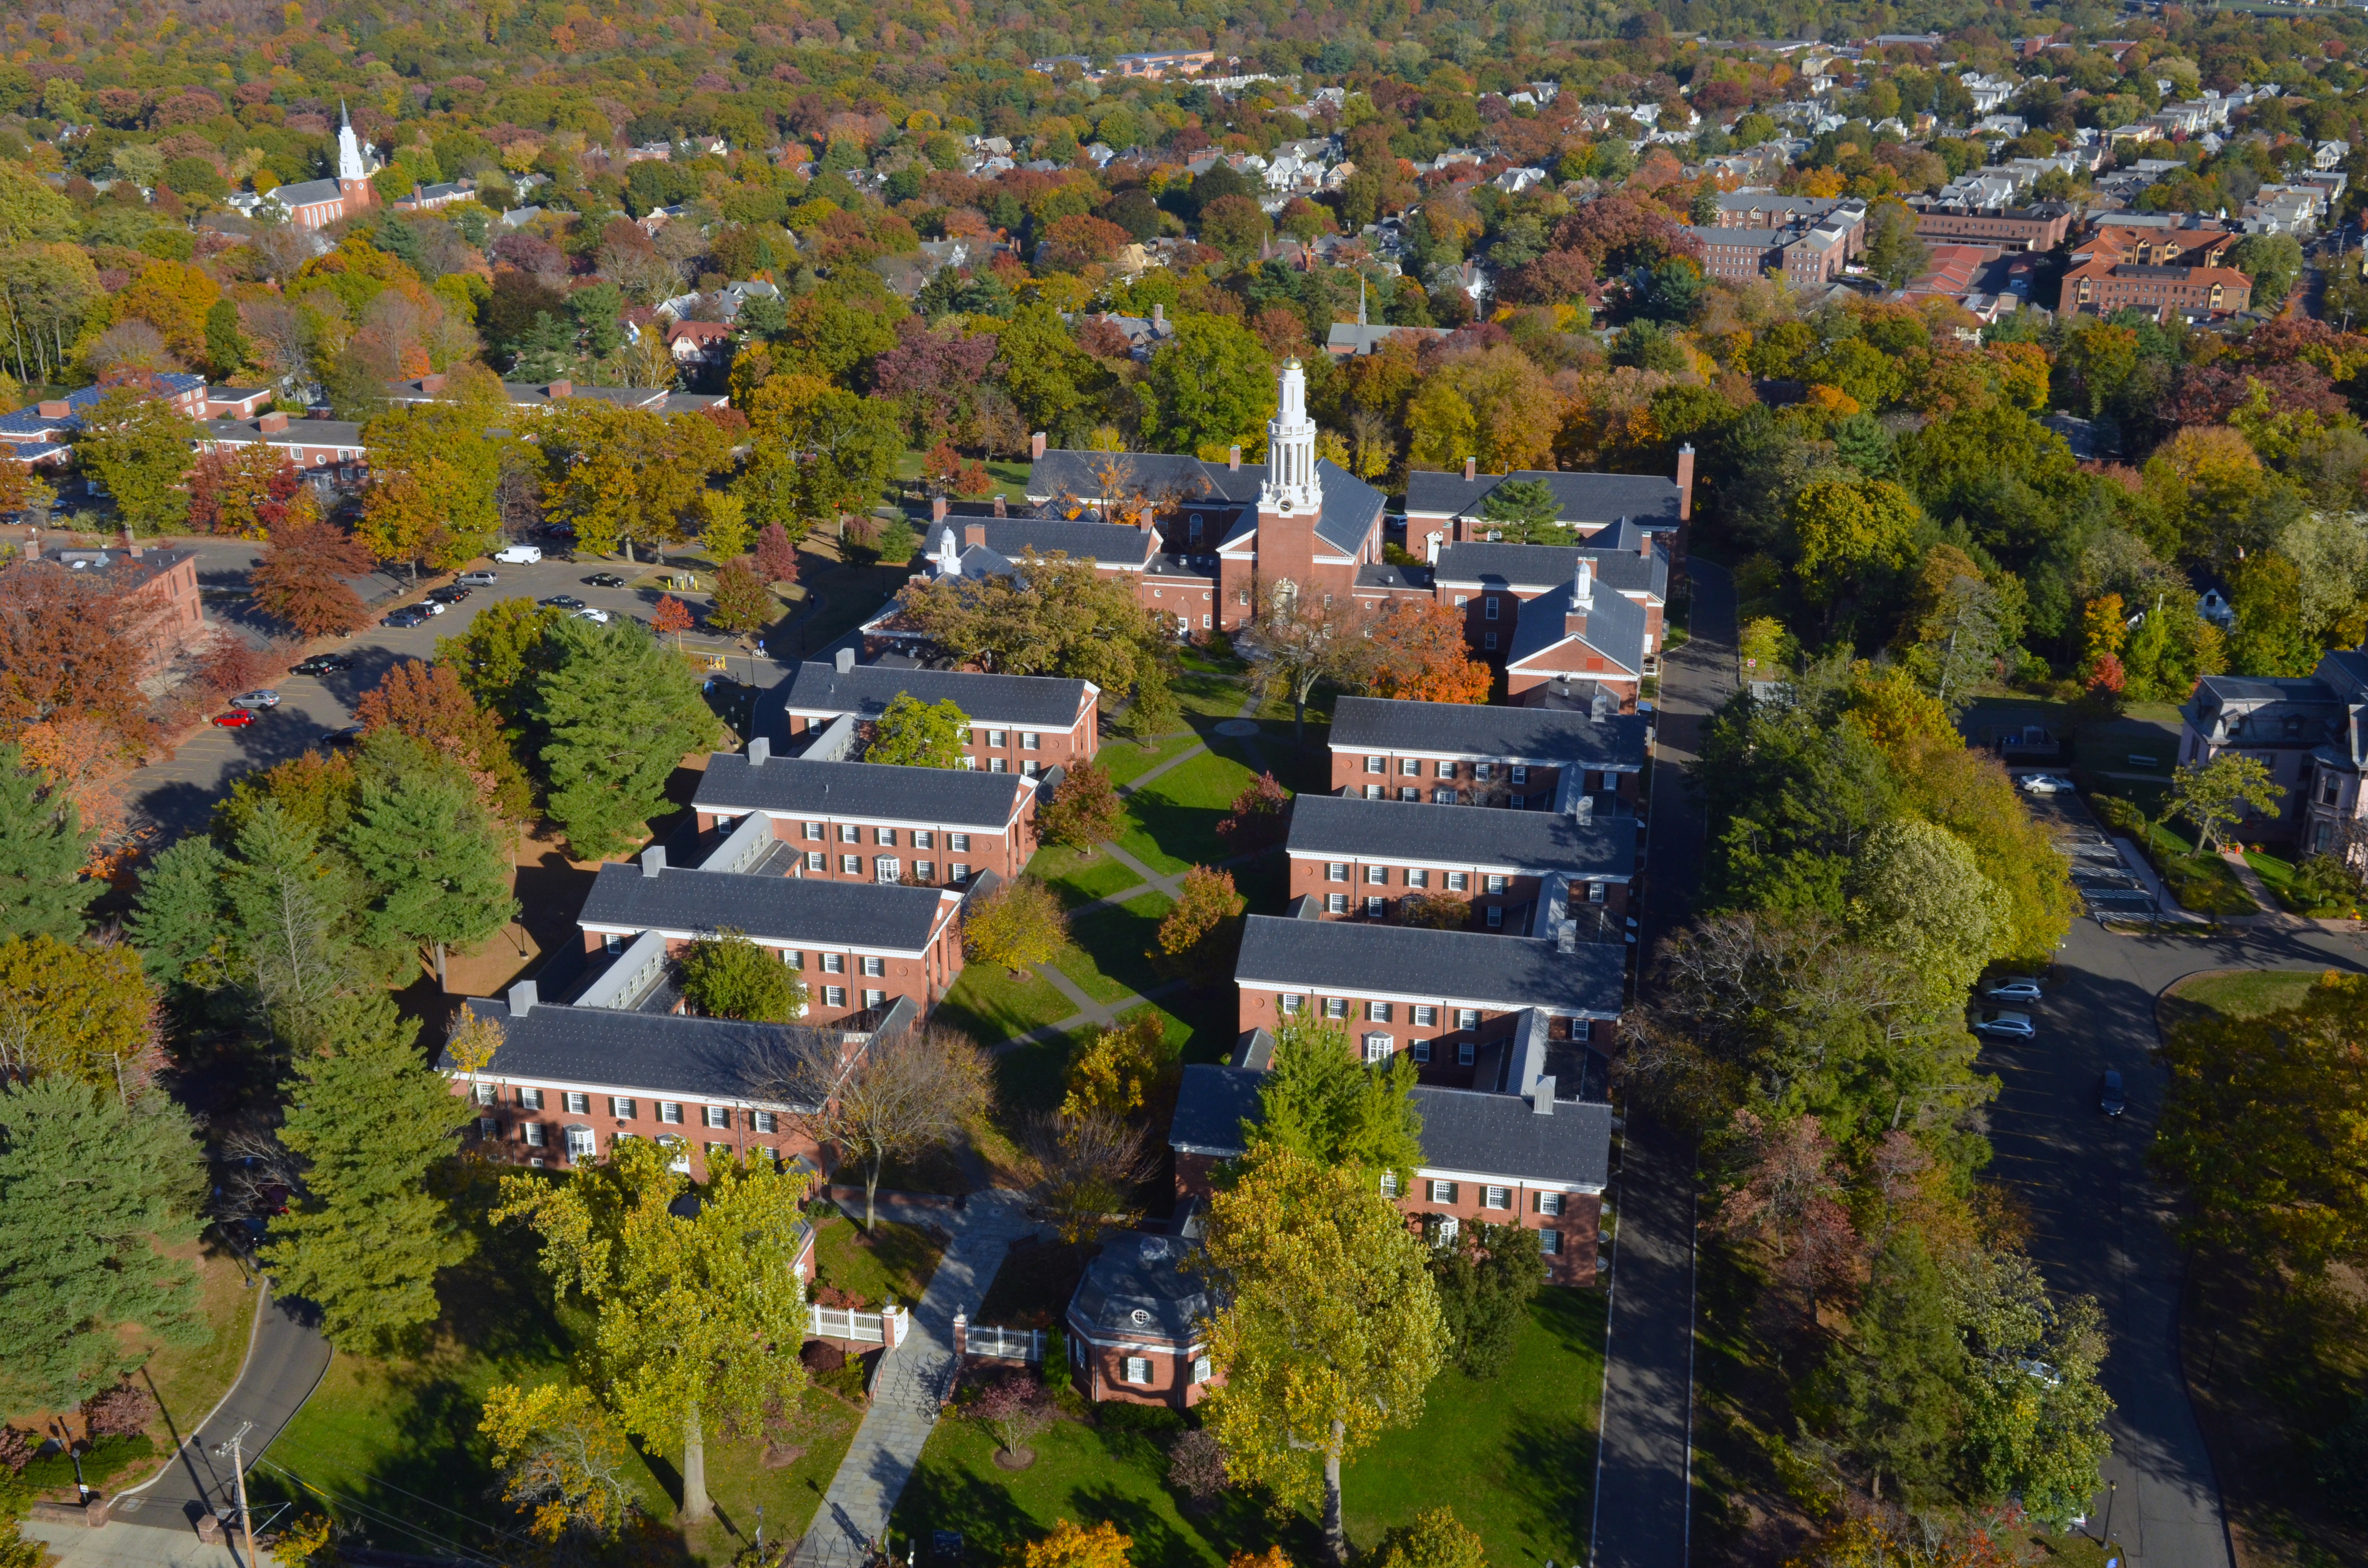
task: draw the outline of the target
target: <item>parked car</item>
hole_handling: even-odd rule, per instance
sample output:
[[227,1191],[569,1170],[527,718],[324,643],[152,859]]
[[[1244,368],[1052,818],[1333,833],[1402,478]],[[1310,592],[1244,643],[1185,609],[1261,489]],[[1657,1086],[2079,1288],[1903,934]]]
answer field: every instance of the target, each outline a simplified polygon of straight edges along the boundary
[[537,601],[541,607],[556,608],[571,611],[585,608],[585,601],[569,595],[562,594],[549,597]]
[[2036,977],[2018,975],[2000,976],[1984,994],[1988,998],[1998,1001],[2034,1004],[2042,1000],[2043,991]]
[[431,596],[423,599],[417,607],[431,616],[440,615],[447,612],[449,606],[440,600],[435,598]]
[[322,744],[331,747],[342,747],[359,744],[364,733],[364,727],[359,724],[352,724],[329,732],[322,737]]
[[2100,1078],[2099,1095],[2099,1108],[2102,1113],[2110,1117],[2119,1117],[2123,1114],[2126,1107],[2122,1076],[2118,1070],[2108,1069],[2103,1072]]
[[1978,1013],[1973,1027],[1976,1032],[2005,1038],[2027,1040],[2035,1038],[2035,1031],[2029,1015],[2021,1012],[1982,1008]]
[[2073,791],[2075,788],[2071,781],[2061,777],[2044,774],[2033,774],[2024,778],[2019,782],[2024,791],[2035,794],[2050,794]]
[[278,706],[281,699],[276,690],[259,689],[236,696],[229,699],[232,708],[257,710],[269,709]]
[[399,609],[382,619],[381,625],[391,629],[407,629],[424,624],[429,618],[429,613],[424,608],[414,606]]
[[430,591],[427,597],[428,600],[440,605],[458,604],[470,597],[472,590],[469,586],[457,585],[442,586]]
[[491,570],[479,569],[459,574],[455,583],[474,586],[493,586],[498,582],[498,574]]
[[605,588],[620,588],[626,585],[626,580],[620,574],[609,572],[601,572],[591,574],[583,580],[588,585]]
[[252,710],[235,708],[216,716],[210,722],[215,726],[228,728],[242,728],[254,724],[257,720],[257,715]]
[[351,670],[353,661],[345,655],[331,653],[313,655],[292,666],[291,674],[313,676]]
[[542,551],[539,547],[526,544],[511,544],[495,552],[493,559],[499,562],[516,564],[538,563],[542,558]]
[[609,612],[592,607],[586,607],[573,611],[575,618],[600,624],[608,624],[611,618]]

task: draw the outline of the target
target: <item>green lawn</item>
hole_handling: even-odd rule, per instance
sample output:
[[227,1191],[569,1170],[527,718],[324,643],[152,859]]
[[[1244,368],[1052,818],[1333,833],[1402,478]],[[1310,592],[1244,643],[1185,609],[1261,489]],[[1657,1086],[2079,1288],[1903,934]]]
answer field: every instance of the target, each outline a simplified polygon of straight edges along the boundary
[[2244,915],[2260,913],[2259,904],[2230,867],[2216,855],[2197,854],[2192,842],[2168,825],[2151,825],[2150,841],[2140,841],[2172,896],[2187,910],[2209,915]]
[[[1431,1384],[1422,1420],[1409,1430],[1389,1433],[1349,1466],[1344,1480],[1344,1517],[1353,1545],[1370,1551],[1383,1533],[1425,1508],[1447,1505],[1482,1538],[1496,1568],[1576,1562],[1585,1553],[1601,1366],[1603,1297],[1598,1292],[1548,1290],[1534,1303],[1512,1368],[1501,1380],[1480,1384],[1449,1370]],[[1279,1543],[1298,1562],[1316,1560],[1312,1518],[1304,1512],[1277,1520],[1248,1497],[1229,1494],[1207,1515],[1190,1511],[1164,1483],[1165,1417],[1110,1414],[1107,1406],[1088,1419],[1064,1419],[1032,1440],[1037,1460],[1025,1471],[1007,1472],[993,1463],[994,1439],[974,1421],[955,1417],[939,1422],[891,1523],[900,1538],[934,1528],[960,1529],[973,1560],[993,1560],[1008,1543],[1043,1533],[1061,1518],[1111,1521],[1133,1538],[1134,1568],[1216,1568],[1235,1552]]]
[[823,1221],[817,1228],[815,1258],[817,1285],[827,1285],[860,1298],[864,1305],[876,1305],[889,1300],[908,1302],[918,1301],[943,1254],[943,1243],[938,1236],[916,1227],[882,1220],[868,1239],[855,1221],[843,1216]]
[[2167,998],[2186,1007],[2214,1010],[2237,1019],[2256,1017],[2296,1005],[2317,984],[2324,971],[2319,970],[2259,970],[2219,971],[2188,977],[2171,989]]
[[1187,667],[1174,681],[1170,687],[1185,714],[1206,719],[1225,719],[1237,715],[1250,689],[1239,674],[1212,668]]
[[1162,737],[1154,747],[1147,749],[1134,741],[1117,739],[1105,742],[1097,754],[1097,759],[1116,785],[1123,786],[1160,764],[1201,744],[1201,735],[1189,731]]
[[1063,1099],[1067,1066],[1074,1044],[1081,1035],[1090,1033],[1090,1026],[1076,1034],[1064,1033],[1033,1042],[994,1058],[998,1118],[1013,1128],[1029,1113],[1053,1110]]
[[1239,761],[1213,752],[1184,762],[1132,796],[1129,808],[1137,824],[1117,841],[1128,853],[1162,872],[1180,872],[1195,863],[1212,864],[1234,852],[1216,833],[1216,826],[1230,812],[1233,800],[1258,777]]
[[1072,945],[1055,961],[1058,968],[1096,1001],[1110,1005],[1162,983],[1146,955],[1154,944],[1158,926],[1174,903],[1164,893],[1147,892],[1120,906],[1101,908],[1071,923]]
[[1047,882],[1065,907],[1073,908],[1141,884],[1142,876],[1098,847],[1090,856],[1064,846],[1048,846],[1039,849],[1026,867],[1029,873]]
[[2315,917],[2357,917],[2356,906],[2351,903],[2323,903],[2296,886],[2296,864],[2264,851],[2248,851],[2243,855],[2247,864],[2257,873],[2286,910]]
[[990,1045],[1030,1031],[1072,1015],[1076,1009],[1053,985],[1031,971],[1016,976],[997,964],[968,963],[940,1004],[936,1017]]

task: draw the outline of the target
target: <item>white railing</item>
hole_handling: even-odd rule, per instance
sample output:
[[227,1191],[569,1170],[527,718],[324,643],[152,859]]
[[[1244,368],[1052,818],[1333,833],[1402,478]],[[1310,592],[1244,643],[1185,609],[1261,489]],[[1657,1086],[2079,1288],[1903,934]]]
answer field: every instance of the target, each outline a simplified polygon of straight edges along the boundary
[[894,1347],[907,1335],[910,1324],[909,1309],[900,1307],[863,1310],[836,1309],[815,1304],[811,1305],[809,1333],[812,1336]]
[[965,1350],[973,1356],[1019,1360],[1032,1364],[1041,1363],[1043,1358],[1043,1330],[1013,1330],[984,1325],[968,1325],[966,1329]]

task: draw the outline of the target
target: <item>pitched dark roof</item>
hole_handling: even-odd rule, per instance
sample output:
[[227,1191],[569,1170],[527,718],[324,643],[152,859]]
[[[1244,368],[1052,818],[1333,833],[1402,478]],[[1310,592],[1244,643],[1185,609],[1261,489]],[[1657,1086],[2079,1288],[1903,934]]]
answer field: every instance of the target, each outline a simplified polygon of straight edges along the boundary
[[1555,1099],[1550,1115],[1537,1114],[1525,1096],[1427,1086],[1416,1086],[1411,1098],[1423,1121],[1421,1142],[1426,1167],[1601,1188],[1608,1184],[1611,1109],[1607,1104]]
[[1417,702],[1361,697],[1343,697],[1336,705],[1329,743],[1333,750],[1349,753],[1412,752],[1587,768],[1640,770],[1645,759],[1647,722],[1641,715],[1617,715],[1597,722],[1585,713],[1499,706]]
[[[473,1013],[500,1024],[504,1032],[492,1074],[500,1078],[609,1087],[621,1091],[719,1101],[757,1098],[779,1103],[755,1092],[758,1055],[818,1032],[834,1040],[839,1031],[608,1008],[537,1004],[523,1017],[515,1017],[500,999],[470,998],[463,1005]],[[461,1071],[446,1053],[437,1062],[441,1073]]]
[[1185,1066],[1171,1122],[1169,1142],[1177,1150],[1224,1158],[1235,1157],[1246,1146],[1242,1127],[1245,1119],[1255,1123],[1260,1113],[1259,1087],[1267,1074],[1259,1069],[1201,1063]]
[[[83,414],[113,389],[96,385],[72,392],[54,401],[67,403],[69,411],[64,416],[54,418],[41,414],[38,403],[0,415],[0,436],[35,437],[50,430],[79,430]],[[204,387],[204,378],[180,371],[157,374],[155,381],[160,395],[167,398]]]
[[1634,819],[1579,819],[1558,812],[1366,800],[1359,797],[1303,794],[1293,801],[1286,850],[1300,855],[1507,866],[1540,872],[1561,869],[1583,879],[1625,879],[1634,873],[1637,837]]
[[1613,529],[1592,537],[1588,547],[1474,541],[1448,543],[1442,547],[1435,570],[1438,582],[1451,587],[1466,585],[1536,591],[1572,584],[1580,554],[1590,558],[1598,583],[1620,593],[1643,593],[1666,601],[1669,556],[1657,547],[1648,558],[1635,549],[1633,523],[1618,531],[1628,536],[1624,543],[1607,539]]
[[941,894],[933,888],[716,872],[669,867],[651,878],[639,864],[602,865],[578,918],[584,926],[698,933],[730,927],[761,941],[918,952],[927,947],[938,921]]
[[1579,944],[1574,952],[1563,952],[1551,941],[1496,934],[1253,915],[1247,920],[1235,969],[1235,980],[1322,993],[1411,994],[1500,1008],[1528,1006],[1607,1017],[1618,1017],[1622,1006],[1625,948],[1608,944]]
[[1076,722],[1086,702],[1090,684],[1078,679],[861,665],[842,673],[829,663],[803,663],[789,685],[785,706],[789,711],[875,718],[899,695],[907,692],[925,704],[951,699],[975,724],[1065,730]]
[[[1123,455],[1127,482],[1147,494],[1174,494],[1182,506],[1199,499],[1236,504],[1254,508],[1266,474],[1265,465],[1246,463],[1237,470],[1187,455],[1136,453]],[[1381,493],[1326,459],[1315,465],[1324,500],[1315,533],[1336,548],[1351,554],[1361,545],[1385,504]],[[1025,490],[1033,501],[1068,494],[1083,498],[1099,497],[1104,486],[1099,472],[1112,460],[1110,453],[1051,449],[1033,464]]]
[[927,551],[933,556],[942,552],[942,536],[951,531],[959,546],[969,538],[969,528],[983,528],[985,547],[1014,562],[1030,548],[1042,555],[1063,554],[1072,560],[1091,559],[1107,564],[1141,565],[1158,549],[1157,536],[1148,529],[1120,524],[1040,517],[962,517],[939,525],[929,534]]
[[1661,476],[1521,470],[1508,474],[1481,474],[1467,482],[1460,472],[1415,472],[1408,473],[1406,504],[1408,514],[1477,517],[1487,495],[1506,480],[1542,480],[1554,492],[1558,504],[1558,521],[1593,526],[1608,525],[1623,516],[1658,527],[1676,527],[1679,521],[1679,493],[1673,480]]
[[835,814],[1001,832],[1007,828],[1024,792],[1033,782],[1013,775],[981,771],[776,757],[752,768],[744,753],[713,753],[693,799],[695,811]]
[[1201,1277],[1182,1267],[1198,1245],[1177,1238],[1121,1233],[1110,1238],[1087,1268],[1065,1314],[1073,1325],[1096,1336],[1164,1340],[1186,1345],[1197,1342],[1196,1324],[1212,1314],[1212,1301]]
[[[1592,593],[1583,641],[1589,648],[1616,662],[1622,670],[1633,675],[1642,675],[1647,621],[1645,607],[1619,593],[1599,586]],[[1571,590],[1552,591],[1520,602],[1518,622],[1507,656],[1508,665],[1525,662],[1551,649],[1566,638],[1566,617],[1576,594]]]

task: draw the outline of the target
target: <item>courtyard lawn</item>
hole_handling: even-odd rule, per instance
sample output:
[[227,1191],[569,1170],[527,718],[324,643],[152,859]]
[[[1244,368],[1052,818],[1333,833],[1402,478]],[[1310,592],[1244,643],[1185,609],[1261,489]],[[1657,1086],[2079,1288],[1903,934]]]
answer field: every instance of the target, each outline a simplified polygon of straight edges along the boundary
[[1158,926],[1174,903],[1165,894],[1151,891],[1120,906],[1102,908],[1071,923],[1072,945],[1055,961],[1059,970],[1095,1000],[1105,1004],[1117,1003],[1163,983],[1146,954],[1155,945]]
[[1088,856],[1065,846],[1046,846],[1036,852],[1025,869],[1047,883],[1066,908],[1074,908],[1142,884],[1142,877],[1100,848]]
[[2219,855],[2197,853],[2192,843],[2167,825],[2150,824],[2149,838],[2141,842],[2173,898],[2191,912],[2211,915],[2242,915],[2260,913],[2259,903]]
[[2348,900],[2330,904],[2321,903],[2296,886],[2296,864],[2264,851],[2247,851],[2243,858],[2286,910],[2315,917],[2357,918],[2356,907]]
[[1069,1017],[1076,1011],[1073,1004],[1051,983],[1030,971],[1016,976],[996,963],[968,963],[940,1003],[935,1017],[972,1035],[976,1040],[990,1046]]
[[1188,731],[1162,737],[1149,749],[1133,741],[1116,738],[1105,741],[1095,757],[1116,784],[1121,787],[1166,761],[1202,744],[1200,734]]
[[820,1221],[815,1240],[816,1285],[832,1287],[859,1298],[864,1305],[874,1306],[890,1300],[910,1303],[919,1299],[942,1256],[945,1243],[939,1233],[882,1219],[868,1237],[853,1219],[838,1216]]
[[1212,864],[1235,852],[1216,832],[1217,824],[1230,813],[1232,801],[1258,777],[1238,760],[1212,752],[1183,763],[1133,795],[1129,807],[1137,823],[1116,842],[1131,855],[1162,872],[1181,872],[1194,864]]
[[1007,1128],[1016,1129],[1029,1113],[1053,1111],[1063,1099],[1067,1066],[1075,1041],[1092,1028],[1090,1025],[1075,1032],[1055,1035],[996,1055],[993,1062],[996,1095],[996,1116]]

